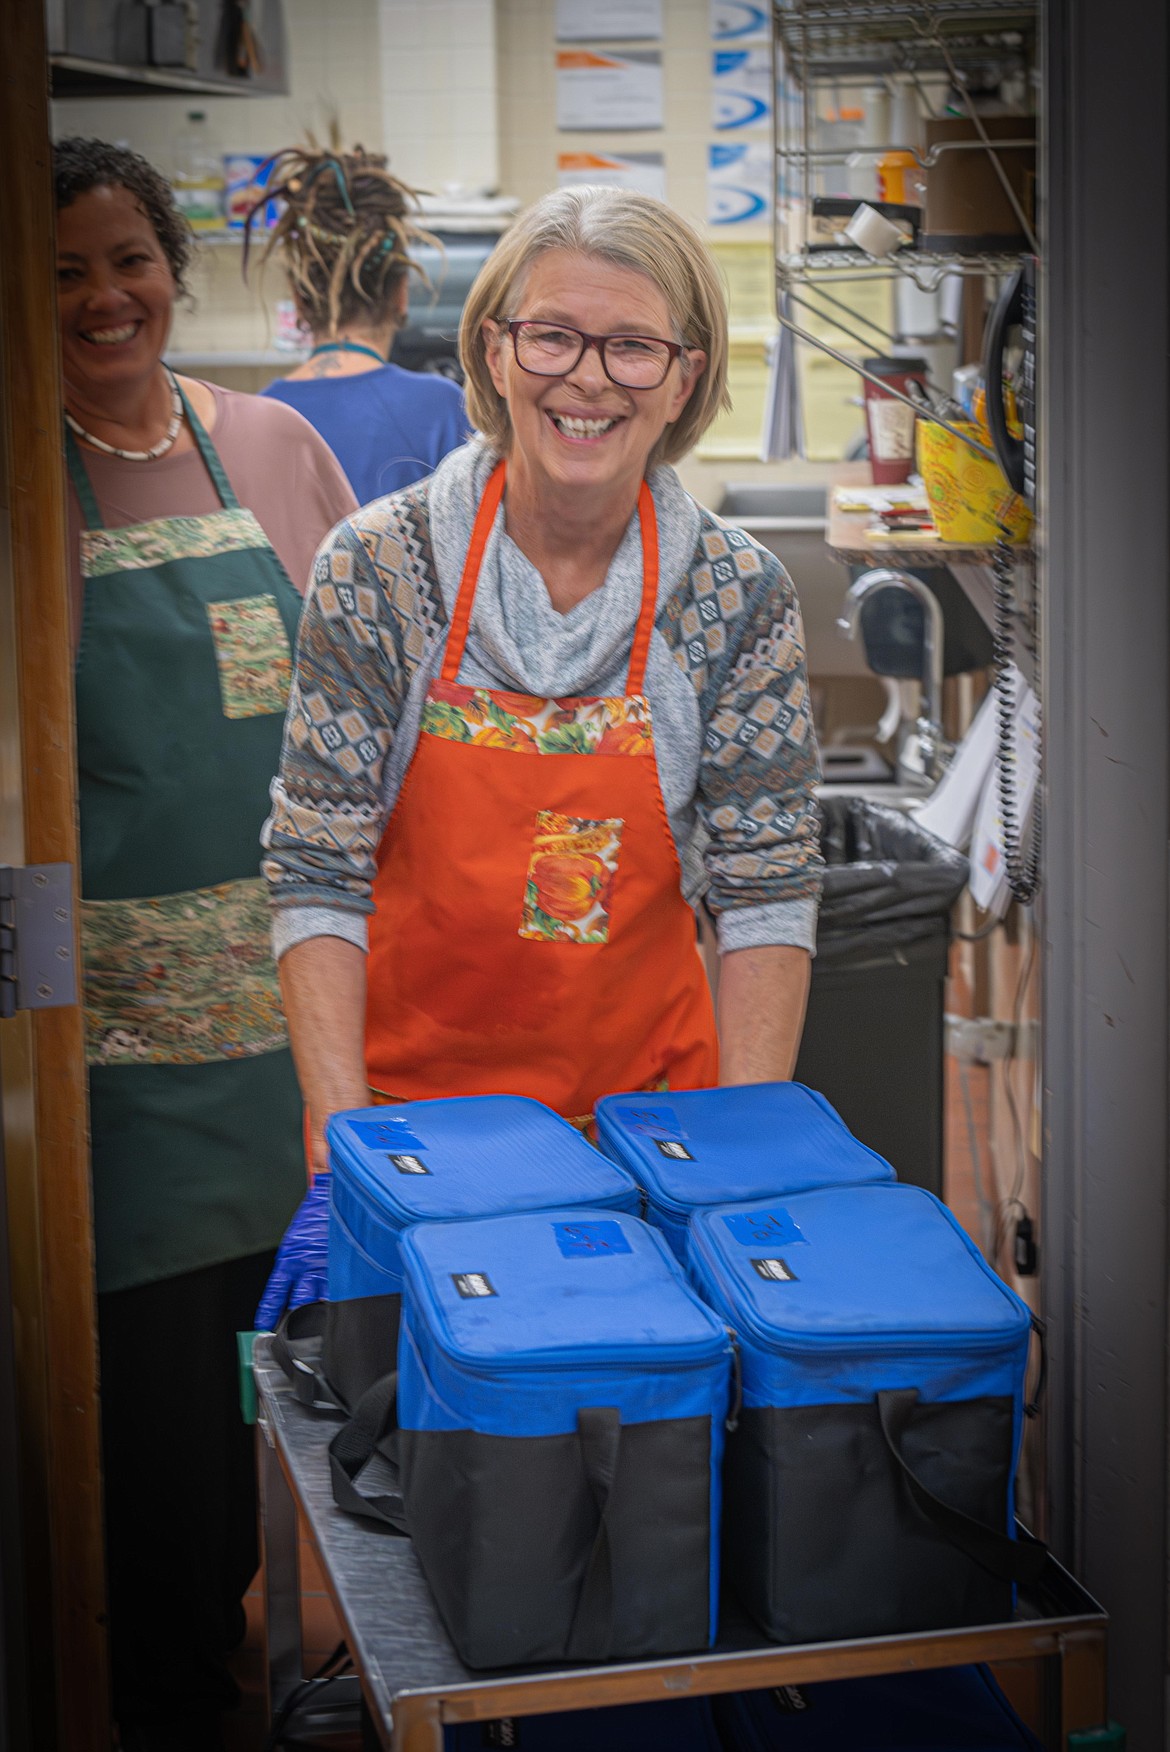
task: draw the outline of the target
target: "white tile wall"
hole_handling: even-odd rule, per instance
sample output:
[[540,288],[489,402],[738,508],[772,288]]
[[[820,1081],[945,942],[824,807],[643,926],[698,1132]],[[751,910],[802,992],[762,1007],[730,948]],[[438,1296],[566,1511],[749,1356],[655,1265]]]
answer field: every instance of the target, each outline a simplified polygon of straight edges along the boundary
[[393,162],[409,180],[435,193],[452,184],[474,189],[495,189],[499,182],[496,40],[496,4],[487,0],[380,0],[383,137]]

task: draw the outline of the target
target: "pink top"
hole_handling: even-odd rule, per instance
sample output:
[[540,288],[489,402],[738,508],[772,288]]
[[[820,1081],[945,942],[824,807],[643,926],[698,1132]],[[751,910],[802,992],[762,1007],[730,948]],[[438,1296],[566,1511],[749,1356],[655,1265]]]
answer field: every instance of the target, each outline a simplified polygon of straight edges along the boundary
[[[309,422],[284,403],[208,384],[217,409],[210,435],[240,504],[253,512],[298,592],[305,592],[315,551],[333,526],[357,509],[356,499],[339,462]],[[207,513],[221,508],[216,490],[197,450],[164,456],[149,464],[130,462],[82,447],[82,456],[105,523],[112,528],[169,517]],[[71,484],[67,496],[71,602],[75,644],[78,635],[82,590],[79,537],[83,525],[76,495]]]

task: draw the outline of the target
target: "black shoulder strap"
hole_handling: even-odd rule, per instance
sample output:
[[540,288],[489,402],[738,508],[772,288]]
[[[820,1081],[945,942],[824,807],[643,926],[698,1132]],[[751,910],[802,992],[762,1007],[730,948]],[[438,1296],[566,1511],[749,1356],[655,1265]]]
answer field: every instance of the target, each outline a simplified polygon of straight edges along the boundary
[[578,1436],[585,1474],[598,1514],[598,1524],[582,1582],[565,1652],[570,1660],[604,1660],[610,1656],[613,1641],[614,1593],[609,1527],[610,1510],[620,1454],[621,1423],[618,1409],[611,1407],[579,1408],[577,1415]]
[[397,1431],[397,1371],[379,1378],[363,1395],[352,1416],[330,1443],[329,1454],[334,1499],[338,1507],[352,1514],[375,1520],[401,1533],[407,1533],[402,1495],[400,1489],[368,1495],[358,1488],[362,1473],[375,1456],[380,1456],[394,1471],[397,1483],[396,1435]]
[[326,1379],[322,1366],[322,1346],[325,1327],[327,1302],[320,1301],[304,1305],[283,1315],[271,1340],[272,1355],[292,1385],[297,1399],[314,1410],[348,1412],[349,1408]]
[[984,1524],[939,1499],[919,1479],[902,1453],[902,1439],[919,1395],[916,1388],[879,1391],[877,1402],[882,1431],[890,1453],[902,1472],[916,1505],[940,1532],[971,1559],[1000,1580],[1016,1583],[1036,1583],[1047,1560],[1047,1547],[1038,1541],[1012,1539],[1007,1533]]

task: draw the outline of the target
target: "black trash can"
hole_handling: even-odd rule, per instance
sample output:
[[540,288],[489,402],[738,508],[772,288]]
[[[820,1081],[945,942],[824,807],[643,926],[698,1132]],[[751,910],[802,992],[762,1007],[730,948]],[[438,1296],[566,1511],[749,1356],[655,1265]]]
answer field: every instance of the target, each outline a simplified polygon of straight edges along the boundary
[[953,905],[967,881],[967,859],[895,809],[852,796],[822,798],[822,848],[827,866],[806,1022],[795,1078],[824,1094],[859,1138],[889,1160],[901,1179],[942,1195],[944,1095],[944,994]]

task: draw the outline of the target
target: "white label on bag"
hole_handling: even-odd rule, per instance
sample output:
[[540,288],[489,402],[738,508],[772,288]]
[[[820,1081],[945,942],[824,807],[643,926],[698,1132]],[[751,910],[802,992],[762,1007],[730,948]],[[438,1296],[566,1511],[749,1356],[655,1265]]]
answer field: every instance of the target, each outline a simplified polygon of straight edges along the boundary
[[668,1159],[693,1161],[695,1158],[682,1142],[674,1139],[665,1139],[659,1138],[653,1140],[660,1154]]
[[388,1158],[400,1173],[418,1175],[429,1175],[431,1171],[418,1156],[394,1154]]
[[753,1258],[751,1262],[757,1274],[763,1279],[768,1281],[785,1282],[796,1281],[797,1276],[782,1258]]
[[486,1273],[476,1272],[450,1274],[460,1296],[466,1299],[492,1297],[498,1295]]

